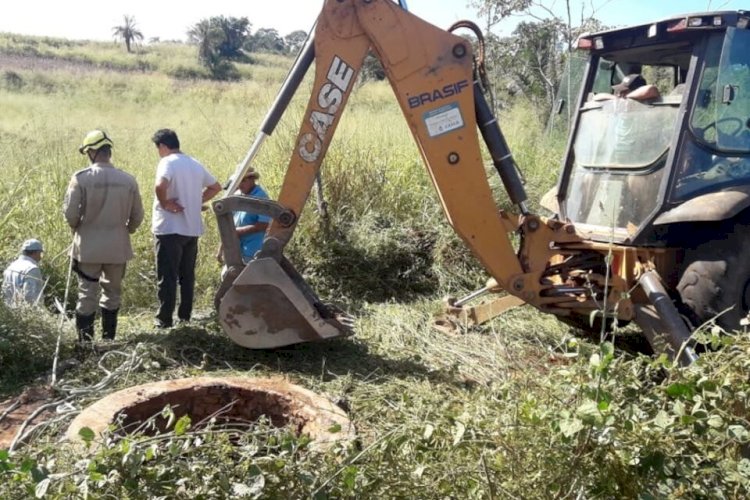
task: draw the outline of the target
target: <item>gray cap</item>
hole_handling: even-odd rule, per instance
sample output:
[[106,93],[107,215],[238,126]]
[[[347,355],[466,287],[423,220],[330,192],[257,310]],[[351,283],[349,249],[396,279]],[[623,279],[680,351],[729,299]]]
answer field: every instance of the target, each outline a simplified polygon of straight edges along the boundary
[[21,248],[21,252],[43,251],[43,246],[41,241],[37,239],[29,239],[24,241]]

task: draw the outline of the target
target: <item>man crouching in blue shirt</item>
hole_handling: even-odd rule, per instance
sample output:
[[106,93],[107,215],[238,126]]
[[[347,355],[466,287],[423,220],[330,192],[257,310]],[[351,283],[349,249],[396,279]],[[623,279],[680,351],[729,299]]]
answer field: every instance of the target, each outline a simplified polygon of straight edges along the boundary
[[[246,212],[239,211],[234,213],[234,222],[237,234],[239,238],[243,262],[247,264],[261,248],[264,238],[266,230],[270,221],[270,217]],[[268,195],[262,187],[256,183],[260,176],[254,169],[250,168],[245,174],[238,186],[239,192],[243,195],[259,198],[268,199]],[[222,261],[222,253],[220,248],[217,258]]]

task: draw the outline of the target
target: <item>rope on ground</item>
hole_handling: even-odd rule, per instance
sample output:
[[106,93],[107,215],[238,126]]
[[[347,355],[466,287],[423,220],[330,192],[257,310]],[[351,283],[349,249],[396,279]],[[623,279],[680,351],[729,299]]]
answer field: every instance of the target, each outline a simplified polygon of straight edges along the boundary
[[2,415],[0,415],[0,422],[1,422],[11,413],[17,408],[21,405],[21,403],[20,399],[18,399],[8,408],[4,411]]
[[[47,425],[65,420],[81,412],[82,402],[101,397],[103,392],[119,380],[126,378],[143,364],[144,355],[150,348],[144,344],[139,343],[129,352],[115,350],[106,352],[99,358],[97,365],[105,374],[101,380],[94,384],[81,387],[70,384],[63,384],[54,389],[63,394],[60,398],[40,406],[23,421],[8,450],[13,451],[30,437],[33,432]],[[28,427],[38,416],[54,407],[57,416],[37,424],[27,431]],[[118,357],[124,358],[115,369],[108,369],[104,363]],[[0,420],[17,408],[21,404],[19,400],[4,412]]]
[[67,398],[42,405],[35,410],[31,415],[25,419],[15,436],[9,447],[8,451],[11,452],[15,450],[16,445],[23,441],[22,437],[26,435],[26,429],[31,422],[40,414],[49,409],[57,406],[72,396],[68,396]]
[[[104,353],[100,358],[96,365],[106,374],[98,383],[84,387],[77,387],[69,385],[59,386],[59,390],[75,396],[83,396],[98,393],[112,384],[123,375],[128,375],[142,365],[143,361],[142,353],[144,345],[139,343],[135,347],[130,353],[126,352],[113,350]],[[125,358],[118,367],[111,371],[102,365],[105,361],[116,356],[120,356]]]

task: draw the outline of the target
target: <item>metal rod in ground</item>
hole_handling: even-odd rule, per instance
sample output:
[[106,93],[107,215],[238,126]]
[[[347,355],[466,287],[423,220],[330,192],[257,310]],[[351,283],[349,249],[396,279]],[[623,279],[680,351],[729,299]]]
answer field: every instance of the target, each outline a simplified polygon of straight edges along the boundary
[[327,219],[328,217],[327,202],[325,201],[324,194],[322,176],[319,170],[316,174],[316,203],[318,212],[323,219]]
[[460,307],[474,299],[484,295],[490,291],[493,287],[487,286],[471,293],[455,301],[452,305],[456,307]]
[[57,369],[60,349],[61,339],[63,331],[63,327],[64,323],[67,318],[67,304],[72,274],[73,260],[72,243],[70,249],[69,263],[63,302],[61,310],[60,309],[61,319],[58,328],[58,334],[56,344],[51,377],[51,386],[54,387],[57,381]]

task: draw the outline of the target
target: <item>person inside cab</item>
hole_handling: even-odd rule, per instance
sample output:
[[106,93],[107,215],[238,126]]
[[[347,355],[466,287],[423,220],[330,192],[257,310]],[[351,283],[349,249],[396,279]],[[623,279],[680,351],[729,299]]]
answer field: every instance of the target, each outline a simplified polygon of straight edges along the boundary
[[641,74],[629,74],[618,84],[613,86],[613,94],[618,97],[628,98],[638,100],[649,100],[659,98],[660,94],[656,86],[647,83]]
[[655,85],[648,84],[645,79],[641,74],[629,74],[623,78],[620,83],[612,86],[612,93],[602,93],[594,95],[594,100],[605,100],[619,98],[626,98],[641,101],[650,101],[661,97],[659,90]]

